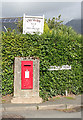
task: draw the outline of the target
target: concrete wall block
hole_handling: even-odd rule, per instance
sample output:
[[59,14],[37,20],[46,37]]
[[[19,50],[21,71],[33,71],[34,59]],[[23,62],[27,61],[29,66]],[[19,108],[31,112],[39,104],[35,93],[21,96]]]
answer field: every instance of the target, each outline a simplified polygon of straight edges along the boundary
[[[19,98],[17,97],[23,98],[21,97],[26,98],[35,97],[39,97],[39,60],[37,59],[32,59],[32,57],[15,57],[14,66],[14,98],[16,97]],[[21,89],[21,61],[33,61],[33,89],[23,89],[25,90]]]

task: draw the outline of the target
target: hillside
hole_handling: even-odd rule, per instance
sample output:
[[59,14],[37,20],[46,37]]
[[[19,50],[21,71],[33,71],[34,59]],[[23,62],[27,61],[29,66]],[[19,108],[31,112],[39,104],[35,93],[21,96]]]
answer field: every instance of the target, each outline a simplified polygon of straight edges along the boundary
[[81,23],[83,23],[83,19],[81,22],[81,19],[74,19],[66,23],[67,26],[71,26],[77,33],[81,33]]
[[[0,19],[0,24],[2,22],[2,31],[4,31],[5,32],[6,31],[4,27],[4,25],[6,28],[17,29],[17,26],[16,23],[18,22],[18,19],[22,19],[21,17],[20,18],[3,18],[3,19]],[[66,26],[71,26],[77,33],[83,33],[81,30],[82,27],[81,26],[83,26],[83,20],[80,19],[74,19],[70,21],[65,24]],[[1,26],[0,26],[0,29],[1,29]],[[82,24],[82,25],[81,25]]]

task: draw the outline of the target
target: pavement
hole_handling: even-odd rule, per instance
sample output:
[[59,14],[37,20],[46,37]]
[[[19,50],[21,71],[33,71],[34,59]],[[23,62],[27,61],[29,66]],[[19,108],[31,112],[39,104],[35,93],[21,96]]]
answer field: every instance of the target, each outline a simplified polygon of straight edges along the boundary
[[2,104],[2,110],[1,108],[2,112],[7,111],[14,111],[18,110],[16,111],[20,110],[18,111],[23,110],[57,110],[66,109],[70,109],[74,108],[81,107],[83,108],[82,97],[81,95],[78,95],[73,98],[71,97],[63,97],[59,98],[59,97],[55,99],[52,99],[48,101],[38,104],[20,104],[10,103],[6,103]]

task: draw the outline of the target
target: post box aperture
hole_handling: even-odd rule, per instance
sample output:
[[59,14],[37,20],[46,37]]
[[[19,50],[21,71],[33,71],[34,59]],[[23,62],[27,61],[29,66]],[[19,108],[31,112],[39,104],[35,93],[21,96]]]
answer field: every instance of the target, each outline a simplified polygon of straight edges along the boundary
[[21,61],[21,89],[33,89],[33,61]]

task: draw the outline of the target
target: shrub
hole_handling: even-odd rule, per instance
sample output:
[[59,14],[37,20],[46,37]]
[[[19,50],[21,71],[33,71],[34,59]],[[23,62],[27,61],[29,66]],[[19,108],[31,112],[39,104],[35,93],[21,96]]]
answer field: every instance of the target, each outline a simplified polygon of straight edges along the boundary
[[[61,28],[56,30],[52,30],[49,34],[47,33],[45,33],[39,36],[40,35],[35,34],[33,35],[29,34],[23,35],[25,34],[18,34],[14,31],[10,32],[5,32],[7,33],[2,32],[2,94],[4,95],[13,93],[13,89],[14,71],[13,67],[14,65],[14,57],[21,57],[32,56],[40,58],[40,96],[44,99],[48,99],[46,98],[58,95],[63,95],[65,94],[65,90],[68,90],[68,92],[73,92],[71,93],[77,94],[82,93],[82,80],[81,73],[82,69],[81,62],[81,35],[79,35],[73,31],[70,27],[68,29],[66,26],[62,26]],[[64,70],[52,71],[48,71],[49,66],[61,66],[63,65],[71,65],[71,70]]]

